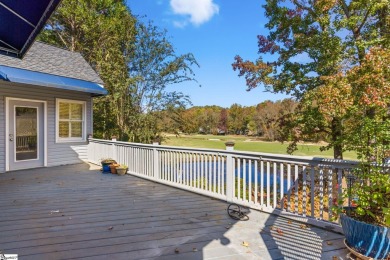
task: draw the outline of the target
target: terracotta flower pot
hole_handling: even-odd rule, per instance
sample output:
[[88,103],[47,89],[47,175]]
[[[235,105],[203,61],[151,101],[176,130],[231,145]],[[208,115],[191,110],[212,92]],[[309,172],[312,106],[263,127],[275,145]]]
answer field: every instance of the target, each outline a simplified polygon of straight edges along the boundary
[[116,174],[117,172],[116,168],[120,165],[118,164],[111,164],[110,166],[110,170],[112,174]]

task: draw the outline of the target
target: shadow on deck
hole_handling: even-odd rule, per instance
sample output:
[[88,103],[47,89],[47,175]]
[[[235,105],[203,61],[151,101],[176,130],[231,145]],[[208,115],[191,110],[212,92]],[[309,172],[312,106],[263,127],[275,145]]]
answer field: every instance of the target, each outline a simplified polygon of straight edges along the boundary
[[[249,213],[250,221],[238,222],[229,218],[226,213],[227,203],[131,176],[120,176],[109,174],[103,174],[93,166],[81,164],[76,165],[9,172],[0,175],[0,206],[1,210],[0,227],[0,250],[6,254],[18,254],[20,259],[206,259],[330,259],[334,256],[344,259],[347,252],[343,247],[341,235],[314,227],[302,228],[300,223],[290,221],[284,218],[255,211]],[[243,245],[244,240],[248,246]]]

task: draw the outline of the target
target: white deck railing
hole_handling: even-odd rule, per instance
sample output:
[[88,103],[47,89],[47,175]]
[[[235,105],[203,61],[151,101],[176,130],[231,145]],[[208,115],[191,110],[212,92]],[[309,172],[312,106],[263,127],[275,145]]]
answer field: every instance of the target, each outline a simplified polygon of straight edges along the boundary
[[261,153],[177,147],[141,144],[94,139],[90,139],[88,149],[89,161],[98,165],[103,158],[113,158],[119,163],[128,165],[129,169],[128,173],[137,176],[183,189],[261,210],[291,217],[317,225],[333,227],[339,230],[337,225],[330,221],[332,216],[332,207],[337,200],[346,184],[344,176],[356,166],[358,162],[318,158],[313,158]]

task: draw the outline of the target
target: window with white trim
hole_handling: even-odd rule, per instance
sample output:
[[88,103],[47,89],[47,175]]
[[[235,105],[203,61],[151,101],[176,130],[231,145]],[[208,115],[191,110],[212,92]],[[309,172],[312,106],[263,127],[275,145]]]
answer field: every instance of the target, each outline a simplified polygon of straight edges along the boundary
[[66,142],[85,141],[85,116],[86,102],[82,101],[68,100],[61,99],[57,99],[57,114],[56,118],[57,126],[57,133],[56,137],[58,142]]

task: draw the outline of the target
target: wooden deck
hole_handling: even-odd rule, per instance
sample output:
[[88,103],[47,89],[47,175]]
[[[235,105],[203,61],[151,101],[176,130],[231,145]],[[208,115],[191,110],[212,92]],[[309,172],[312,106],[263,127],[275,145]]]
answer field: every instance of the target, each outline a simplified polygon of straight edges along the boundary
[[[332,259],[335,255],[344,260],[347,253],[342,244],[342,236],[325,230],[313,227],[302,228],[300,223],[289,221],[281,217],[255,211],[250,212],[250,220],[246,222],[237,222],[229,218],[226,213],[227,203],[131,176],[120,176],[102,173],[86,164],[46,168],[5,173],[0,175],[0,250],[6,254],[18,254],[20,259]],[[244,240],[248,246],[243,245]]]

